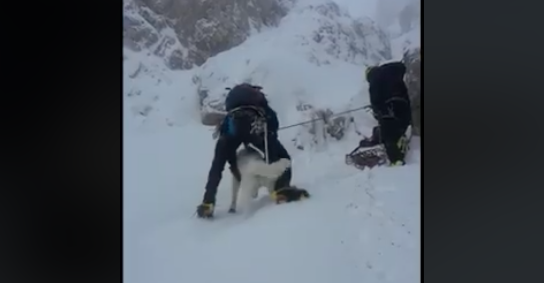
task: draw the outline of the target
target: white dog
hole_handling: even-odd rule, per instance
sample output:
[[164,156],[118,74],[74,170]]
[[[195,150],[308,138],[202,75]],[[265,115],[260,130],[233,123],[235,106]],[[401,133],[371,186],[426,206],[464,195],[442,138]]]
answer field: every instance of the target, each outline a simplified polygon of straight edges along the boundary
[[237,164],[241,177],[241,182],[238,182],[234,176],[232,176],[232,198],[229,212],[236,212],[238,197],[241,190],[240,203],[244,206],[248,205],[250,200],[257,197],[258,191],[261,187],[266,187],[271,195],[273,191],[275,182],[281,176],[283,172],[291,166],[291,161],[288,159],[281,159],[271,164],[267,164],[257,152],[251,152],[244,148],[237,152]]

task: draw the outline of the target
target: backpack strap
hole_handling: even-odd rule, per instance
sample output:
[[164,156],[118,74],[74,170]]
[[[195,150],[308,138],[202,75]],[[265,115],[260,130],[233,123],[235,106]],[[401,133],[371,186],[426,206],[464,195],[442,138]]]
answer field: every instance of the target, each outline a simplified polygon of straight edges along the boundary
[[227,133],[234,134],[234,132],[229,132],[234,129],[234,120],[238,114],[243,115],[247,115],[243,112],[249,110],[256,114],[257,118],[252,121],[251,124],[250,134],[254,134],[258,135],[263,134],[264,142],[264,152],[251,143],[248,143],[247,146],[251,148],[261,155],[261,157],[265,160],[268,165],[269,161],[268,138],[268,125],[265,112],[262,108],[254,106],[241,106],[233,109],[229,111],[225,119],[226,123],[227,123],[226,128]]

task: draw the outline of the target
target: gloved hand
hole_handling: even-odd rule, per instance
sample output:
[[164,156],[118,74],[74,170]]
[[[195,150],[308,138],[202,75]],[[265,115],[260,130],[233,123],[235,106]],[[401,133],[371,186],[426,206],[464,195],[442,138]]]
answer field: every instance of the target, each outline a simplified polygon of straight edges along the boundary
[[238,169],[237,166],[230,166],[229,168],[231,172],[235,178],[238,182],[241,182],[241,174]]

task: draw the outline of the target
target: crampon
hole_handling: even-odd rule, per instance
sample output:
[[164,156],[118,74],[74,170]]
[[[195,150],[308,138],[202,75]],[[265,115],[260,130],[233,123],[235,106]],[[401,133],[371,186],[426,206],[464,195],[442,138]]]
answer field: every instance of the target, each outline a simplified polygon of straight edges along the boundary
[[387,156],[384,147],[381,145],[377,145],[372,147],[357,147],[350,153],[345,156],[345,163],[348,165],[353,166],[361,170],[368,168],[370,169],[376,166],[379,166],[387,163]]

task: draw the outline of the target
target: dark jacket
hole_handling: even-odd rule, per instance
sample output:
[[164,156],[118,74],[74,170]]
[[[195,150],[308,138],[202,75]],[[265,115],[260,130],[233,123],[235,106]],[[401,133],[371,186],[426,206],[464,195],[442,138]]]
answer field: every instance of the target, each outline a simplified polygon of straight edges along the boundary
[[[241,174],[237,171],[236,154],[238,147],[243,144],[247,148],[251,149],[250,144],[261,152],[265,153],[264,133],[251,133],[252,123],[257,119],[261,118],[267,125],[268,130],[266,134],[268,145],[269,162],[274,162],[282,158],[290,158],[287,152],[278,139],[277,133],[279,126],[278,118],[276,112],[269,107],[267,101],[262,99],[248,100],[252,103],[248,106],[247,99],[242,95],[237,95],[248,89],[234,87],[228,95],[235,93],[234,98],[231,96],[227,96],[229,113],[221,125],[219,132],[219,137],[216,144],[214,152],[214,156],[208,176],[204,201],[214,203],[217,188],[222,178],[222,173],[224,169],[226,162],[230,163],[230,168],[233,174],[239,179]],[[236,111],[240,106],[242,110]]]
[[370,102],[373,110],[377,115],[378,117],[389,114],[390,102],[397,100],[399,100],[409,108],[410,106],[408,91],[403,78],[406,71],[406,66],[401,62],[393,62],[382,65],[371,70],[368,75]]

